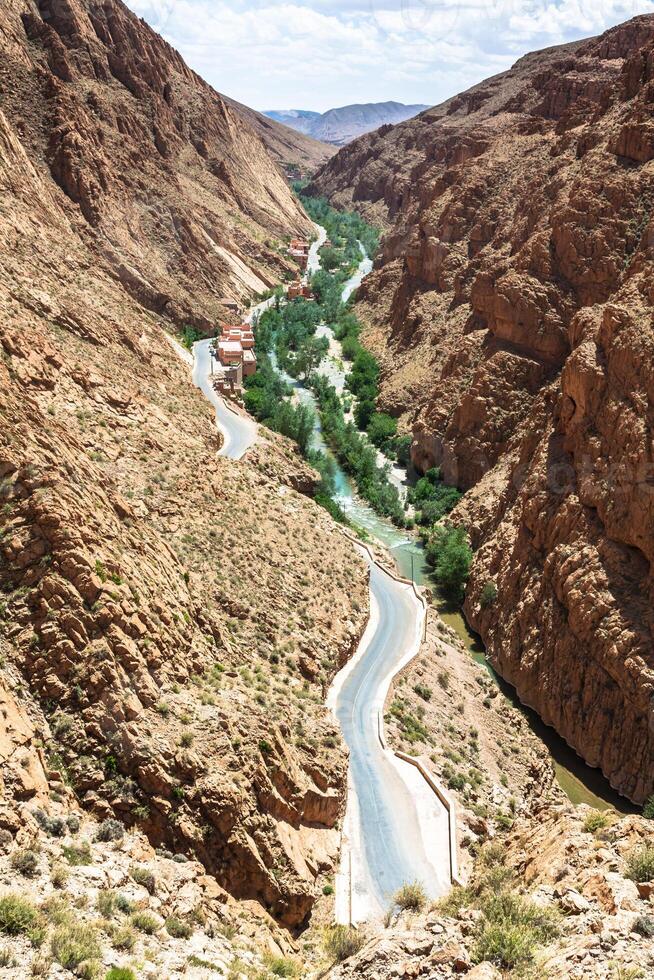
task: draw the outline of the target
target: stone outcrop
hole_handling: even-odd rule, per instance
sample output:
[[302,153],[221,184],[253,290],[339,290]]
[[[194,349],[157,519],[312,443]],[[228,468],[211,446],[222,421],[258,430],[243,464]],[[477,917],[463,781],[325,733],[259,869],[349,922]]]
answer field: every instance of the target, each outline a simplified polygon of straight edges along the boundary
[[[446,481],[469,491],[454,516],[468,527],[476,552],[464,610],[484,640],[491,662],[591,765],[600,767],[617,790],[640,803],[654,791],[654,726],[651,697],[654,682],[651,476],[652,458],[652,191],[651,187],[654,18],[644,15],[590,40],[526,55],[510,70],[389,131],[365,136],[343,150],[321,171],[312,187],[340,206],[355,207],[387,230],[382,251],[359,294],[366,341],[383,362],[382,404],[414,430],[413,459],[420,470],[439,465]],[[490,580],[497,587],[497,601],[482,609],[481,592]]]

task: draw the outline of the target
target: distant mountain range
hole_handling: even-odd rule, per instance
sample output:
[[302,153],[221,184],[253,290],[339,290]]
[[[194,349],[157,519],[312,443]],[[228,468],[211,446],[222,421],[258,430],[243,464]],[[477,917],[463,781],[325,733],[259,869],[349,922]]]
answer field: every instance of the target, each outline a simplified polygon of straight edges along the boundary
[[264,115],[293,129],[321,141],[341,146],[361,135],[376,129],[385,124],[395,124],[411,118],[430,107],[422,104],[410,105],[390,101],[382,103],[357,104],[331,109],[323,113],[314,112],[309,110],[268,110]]

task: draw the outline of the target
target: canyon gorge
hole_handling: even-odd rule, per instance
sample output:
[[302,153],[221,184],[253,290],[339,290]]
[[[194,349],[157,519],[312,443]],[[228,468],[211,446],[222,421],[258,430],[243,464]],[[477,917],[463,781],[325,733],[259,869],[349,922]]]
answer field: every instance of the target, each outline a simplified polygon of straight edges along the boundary
[[[340,207],[353,207],[386,230],[382,251],[360,293],[358,310],[366,324],[365,341],[383,364],[381,401],[413,434],[412,457],[420,471],[438,465],[446,481],[467,492],[452,518],[467,528],[476,552],[464,607],[469,623],[481,634],[491,662],[527,702],[622,793],[641,803],[654,789],[652,709],[652,449],[651,182],[653,150],[650,142],[654,21],[641,16],[594,39],[524,56],[514,67],[406,123],[365,136],[339,152],[318,174],[312,187]],[[494,605],[485,609],[479,600],[487,582],[498,590]]]
[[[527,55],[508,71],[408,121],[360,137],[338,151],[216,92],[120,0],[4,0],[0,13],[0,977],[269,980],[273,977],[422,978],[634,980],[654,972],[654,825],[639,811],[654,791],[652,699],[652,268],[654,17],[639,17],[593,39]],[[398,420],[419,473],[438,467],[445,482],[465,492],[446,519],[466,529],[474,552],[463,609],[499,675],[634,807],[574,805],[562,792],[545,746],[433,604],[431,590],[402,584],[423,611],[413,659],[403,664],[376,716],[392,753],[418,756],[450,801],[456,875],[447,852],[433,856],[447,869],[441,900],[396,901],[376,920],[334,922],[348,790],[348,750],[327,693],[378,618],[363,538],[385,574],[400,565],[396,550],[414,542],[411,525],[383,517],[386,539],[353,519],[367,507],[361,486],[348,490],[355,517],[328,499],[318,460],[261,418],[252,444],[230,458],[210,404],[193,383],[193,339],[212,336],[220,323],[254,322],[260,370],[265,354],[257,309],[280,310],[298,273],[288,242],[316,237],[309,204],[293,192],[288,176],[310,172],[308,192],[381,230],[380,251],[343,315],[361,318],[361,341],[380,363],[379,406]],[[352,269],[331,242],[321,253],[344,278],[366,260],[359,223]],[[330,334],[327,343],[338,375],[347,357]],[[295,404],[300,386],[279,400]]]

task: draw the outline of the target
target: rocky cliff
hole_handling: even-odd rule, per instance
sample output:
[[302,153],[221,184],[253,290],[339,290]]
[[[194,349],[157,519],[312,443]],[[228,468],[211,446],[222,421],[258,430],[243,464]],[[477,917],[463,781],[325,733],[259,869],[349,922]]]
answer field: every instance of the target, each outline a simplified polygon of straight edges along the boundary
[[340,737],[322,705],[323,687],[354,648],[368,612],[365,569],[325,512],[297,491],[311,489],[316,478],[282,438],[262,439],[245,463],[223,460],[211,412],[164,332],[181,324],[213,322],[221,295],[246,295],[284,271],[278,237],[309,226],[261,141],[223,101],[188,70],[175,53],[117,2],[11,0],[0,12],[2,53],[0,107],[0,594],[3,723],[0,728],[1,830],[10,841],[24,829],[23,802],[56,811],[71,788],[77,807],[139,827],[152,843],[193,857],[235,898],[255,900],[288,927],[306,921],[316,894],[316,880],[334,866],[345,791],[346,756]]
[[308,230],[307,219],[294,202],[280,168],[272,161],[260,136],[227,101],[188,69],[178,54],[117,0],[110,3],[76,0],[9,0],[0,13],[0,40],[3,55],[0,70],[0,108],[37,171],[59,187],[58,204],[111,272],[143,305],[180,323],[203,328],[219,315],[223,296],[240,299],[275,282],[286,265],[279,248],[281,236]]
[[[652,268],[654,17],[638,17],[594,39],[527,55],[509,70],[402,125],[364,137],[344,149],[321,171],[313,187],[340,206],[355,206],[388,232],[374,272],[362,288],[359,309],[367,324],[366,339],[383,362],[382,402],[414,431],[413,457],[419,469],[440,465],[446,481],[469,491],[454,517],[468,527],[476,552],[464,610],[482,636],[493,664],[591,765],[601,767],[615,788],[638,802],[654,791],[652,596],[652,479],[653,389]],[[497,600],[483,608],[480,594],[489,581],[497,588]]]

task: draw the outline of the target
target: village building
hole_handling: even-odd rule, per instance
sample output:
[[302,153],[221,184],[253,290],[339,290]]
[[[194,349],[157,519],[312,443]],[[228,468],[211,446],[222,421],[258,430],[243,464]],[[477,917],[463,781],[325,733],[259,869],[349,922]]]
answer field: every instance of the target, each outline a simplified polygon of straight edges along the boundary
[[214,379],[214,387],[220,394],[241,401],[243,379],[254,374],[257,366],[254,335],[249,324],[244,324],[239,327],[234,327],[229,324],[221,324],[220,333],[215,342],[212,352],[217,361]]
[[287,289],[287,299],[292,300],[300,297],[310,301],[314,299],[314,295],[312,289],[307,285],[298,280],[290,284]]
[[296,239],[291,239],[288,249],[289,256],[295,260],[303,271],[307,266],[310,246],[309,242],[303,239],[294,238]]

